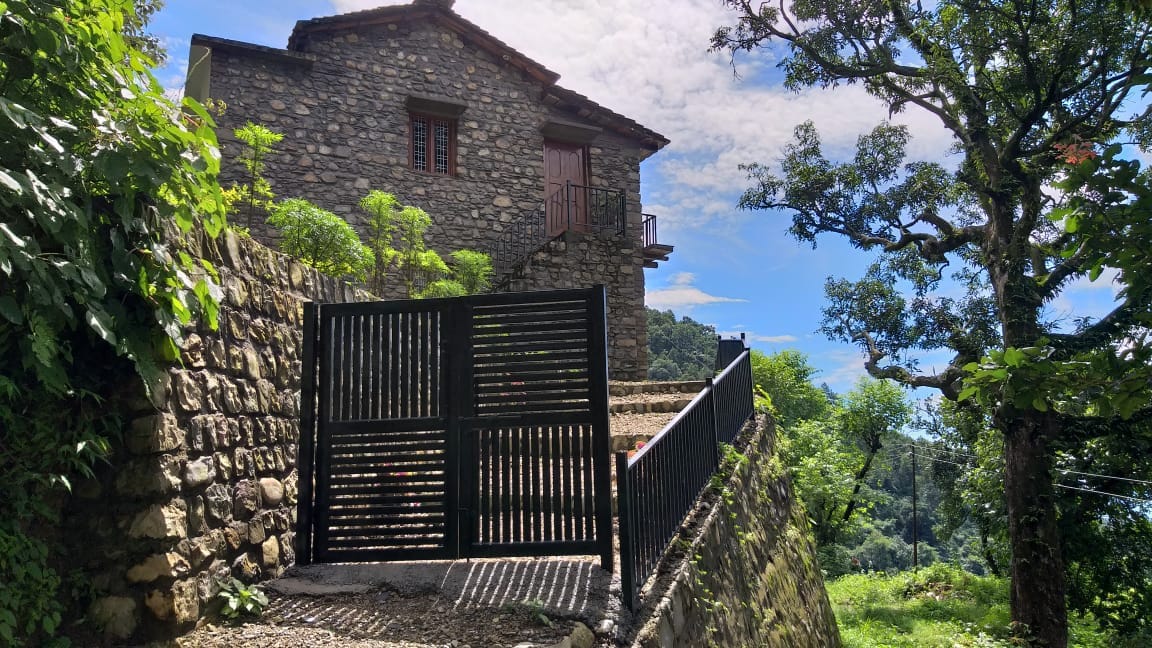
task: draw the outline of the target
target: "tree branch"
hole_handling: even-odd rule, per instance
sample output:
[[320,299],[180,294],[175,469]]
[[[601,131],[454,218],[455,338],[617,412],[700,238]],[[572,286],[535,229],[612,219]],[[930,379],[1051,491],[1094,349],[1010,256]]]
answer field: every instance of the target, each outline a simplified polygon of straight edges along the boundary
[[882,366],[878,364],[888,355],[879,349],[869,332],[861,332],[853,335],[853,340],[864,344],[868,355],[864,366],[869,375],[878,379],[890,379],[910,387],[924,387],[937,389],[947,398],[954,401],[958,398],[960,390],[959,380],[964,376],[959,366],[962,360],[958,355],[943,373],[929,376],[925,375],[913,374],[903,367],[894,365]]

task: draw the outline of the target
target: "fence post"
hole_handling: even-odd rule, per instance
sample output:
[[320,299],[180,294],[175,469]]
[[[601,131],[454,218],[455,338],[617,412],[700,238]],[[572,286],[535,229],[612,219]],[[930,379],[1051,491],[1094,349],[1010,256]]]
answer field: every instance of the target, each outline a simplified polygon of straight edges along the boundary
[[595,471],[596,482],[593,486],[596,497],[594,504],[595,512],[596,537],[601,549],[601,566],[611,573],[613,565],[611,493],[610,472],[611,441],[610,434],[610,414],[608,404],[608,384],[609,374],[607,353],[606,288],[600,284],[588,290],[589,335],[588,339],[589,359],[589,395],[593,406],[592,417],[594,465],[603,465],[604,469]]
[[315,430],[315,350],[317,305],[312,302],[304,302],[303,341],[301,356],[301,380],[300,425],[296,463],[299,477],[297,509],[296,550],[296,563],[300,565],[311,565],[312,537],[313,473]]
[[617,451],[615,455],[620,548],[621,595],[624,605],[633,612],[636,608],[636,595],[634,579],[635,557],[633,553],[633,538],[634,532],[632,518],[632,500],[628,477],[628,456],[626,451]]
[[712,435],[711,441],[712,451],[712,460],[713,472],[719,469],[720,465],[719,432],[719,427],[714,385],[714,379],[710,377],[706,379],[706,385],[705,390],[706,394],[705,399],[707,401],[710,415]]

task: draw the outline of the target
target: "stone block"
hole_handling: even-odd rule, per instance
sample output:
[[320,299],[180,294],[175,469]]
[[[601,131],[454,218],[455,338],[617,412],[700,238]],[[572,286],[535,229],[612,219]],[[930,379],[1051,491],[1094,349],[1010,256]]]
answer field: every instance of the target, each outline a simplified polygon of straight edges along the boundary
[[108,596],[98,599],[90,606],[88,616],[94,626],[101,628],[106,636],[117,639],[126,639],[134,633],[138,623],[137,612],[137,604],[134,599],[126,596]]
[[181,460],[178,456],[164,454],[132,460],[123,466],[117,475],[115,481],[115,489],[119,494],[129,496],[168,494],[176,491],[181,483],[180,470]]
[[166,620],[172,617],[174,612],[173,599],[173,594],[169,591],[154,589],[149,592],[145,597],[145,605],[158,620]]
[[262,501],[266,507],[276,507],[283,501],[285,494],[285,489],[283,484],[278,479],[267,477],[259,480],[259,487]]
[[186,371],[176,371],[173,377],[173,384],[177,402],[182,410],[186,412],[196,413],[201,411],[204,400],[203,395],[204,391],[199,382],[196,375]]
[[177,552],[168,552],[150,556],[140,563],[130,568],[126,575],[128,581],[134,583],[144,583],[151,582],[163,577],[174,578],[187,574],[191,568],[189,562]]
[[241,521],[250,519],[259,507],[258,487],[255,483],[249,480],[245,480],[236,484],[233,496],[233,517]]
[[260,564],[247,553],[243,553],[232,562],[232,575],[244,582],[250,583],[258,579],[261,573]]
[[278,538],[275,536],[270,536],[261,544],[262,563],[265,568],[273,568],[278,566],[280,558],[280,547]]
[[267,537],[264,521],[260,517],[256,517],[247,522],[247,540],[250,544],[259,545],[263,543]]
[[213,482],[216,476],[214,461],[212,457],[203,457],[198,459],[187,462],[184,471],[183,481],[185,486],[191,489],[198,488]]
[[167,452],[181,447],[184,439],[184,434],[173,415],[165,413],[160,413],[135,419],[131,425],[126,440],[126,445],[130,453],[141,455]]
[[209,522],[218,525],[222,525],[232,520],[233,499],[232,494],[228,486],[221,484],[214,484],[209,486],[204,495],[206,516]]
[[132,538],[179,539],[187,537],[187,506],[181,498],[166,504],[155,504],[138,514],[132,521],[129,527],[128,536]]
[[172,591],[173,609],[176,622],[182,624],[194,622],[199,619],[200,608],[196,580],[190,579],[178,581],[172,585]]

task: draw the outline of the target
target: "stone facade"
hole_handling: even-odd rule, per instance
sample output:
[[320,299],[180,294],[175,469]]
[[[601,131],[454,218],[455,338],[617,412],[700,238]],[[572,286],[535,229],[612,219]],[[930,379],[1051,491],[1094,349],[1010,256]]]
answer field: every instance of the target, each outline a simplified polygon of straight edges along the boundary
[[[340,214],[363,232],[365,220],[356,203],[371,189],[390,191],[404,203],[421,207],[434,218],[426,240],[441,254],[465,247],[487,252],[514,219],[543,216],[545,137],[584,139],[588,185],[622,192],[626,202],[627,256],[580,269],[581,287],[602,283],[609,285],[623,273],[629,285],[614,288],[618,303],[627,298],[635,304],[618,308],[608,323],[617,338],[644,347],[643,272],[620,272],[633,264],[642,237],[639,163],[668,142],[663,137],[572,92],[555,86],[556,76],[451,11],[451,3],[419,1],[406,5],[298,23],[285,51],[201,36],[194,36],[187,92],[194,97],[222,100],[228,107],[218,121],[226,183],[240,178],[239,166],[231,162],[241,150],[231,132],[248,121],[258,122],[286,136],[268,162],[266,174],[278,198],[303,197]],[[455,174],[440,175],[409,169],[409,107],[429,103],[457,111]],[[621,351],[628,361],[610,366],[615,379],[644,378],[646,358]],[[256,239],[273,243],[275,235],[260,224],[252,229]],[[557,285],[537,280],[529,283],[538,288],[573,287],[571,280]]]
[[[251,582],[279,575],[294,559],[297,477],[295,461],[299,428],[299,379],[303,300],[339,302],[363,299],[369,296],[228,231],[218,240],[183,245],[190,254],[209,260],[219,272],[222,291],[218,330],[191,329],[186,336],[183,364],[170,366],[162,384],[154,386],[152,400],[126,398],[119,406],[127,423],[123,446],[93,480],[77,487],[68,535],[75,544],[73,554],[91,576],[97,597],[87,616],[112,639],[163,637],[188,628],[210,609],[221,578],[232,576]],[[134,381],[125,391],[142,394],[142,385]]]
[[766,648],[834,648],[842,644],[825,588],[803,506],[797,501],[785,470],[774,457],[775,425],[769,417],[752,433],[745,455],[747,460],[739,464],[725,489],[729,495],[716,501],[684,554],[692,558],[675,567],[671,584],[660,594],[655,604],[642,609],[635,622],[640,626],[632,648],[694,648],[702,646],[756,646]]
[[[607,290],[608,350],[610,372],[612,380],[645,380],[647,376],[647,345],[646,314],[643,302],[643,258],[636,242],[631,237],[581,233],[569,231],[537,252],[512,278],[511,289],[520,291],[577,288],[604,283]],[[635,297],[636,293],[641,295],[639,302]]]

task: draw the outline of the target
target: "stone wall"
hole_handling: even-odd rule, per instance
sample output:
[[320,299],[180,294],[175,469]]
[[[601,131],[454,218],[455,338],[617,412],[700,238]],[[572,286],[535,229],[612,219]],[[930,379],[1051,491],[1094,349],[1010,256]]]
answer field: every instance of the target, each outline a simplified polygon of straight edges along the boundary
[[[251,120],[285,135],[276,154],[269,157],[265,174],[278,198],[303,197],[343,216],[363,233],[367,217],[356,204],[371,189],[390,191],[403,203],[422,207],[434,220],[426,239],[442,255],[464,247],[487,251],[512,221],[540,210],[545,193],[542,126],[551,120],[582,124],[600,132],[588,145],[589,184],[625,193],[628,245],[621,244],[622,257],[601,256],[604,267],[579,269],[595,283],[611,283],[613,276],[627,282],[612,291],[610,329],[618,344],[636,344],[611,366],[615,377],[645,377],[644,273],[636,263],[642,236],[639,163],[653,151],[625,137],[597,127],[580,115],[543,104],[541,83],[461,38],[460,34],[430,21],[397,23],[310,34],[304,53],[209,41],[207,95],[228,105],[218,122],[224,160],[222,178],[225,185],[242,179],[242,170],[235,161],[242,148],[231,132]],[[458,120],[456,174],[450,177],[409,169],[407,99],[414,95],[444,98],[467,106]],[[567,279],[552,283],[539,273],[518,285],[541,289],[556,289],[588,284]],[[254,238],[274,245],[276,235],[261,222],[252,227]],[[579,258],[550,265],[578,269]]]
[[[219,272],[223,291],[217,332],[201,327],[187,332],[183,365],[171,365],[151,401],[126,398],[121,407],[127,426],[123,447],[91,482],[79,486],[71,507],[73,557],[92,576],[96,598],[87,615],[111,639],[163,637],[189,628],[212,606],[219,578],[234,576],[248,582],[279,575],[293,561],[296,491],[295,457],[298,434],[300,351],[303,300],[339,302],[363,299],[366,295],[230,232],[215,240],[184,244],[187,251],[211,262]],[[138,382],[126,387],[136,395],[144,392]]]
[[686,555],[692,558],[675,567],[671,585],[665,588],[657,603],[644,609],[636,622],[640,627],[632,648],[697,648],[705,646],[755,646],[763,648],[833,648],[840,645],[839,633],[826,592],[802,505],[795,499],[788,477],[774,456],[775,427],[770,418],[754,432],[745,453],[746,460],[736,468],[723,497],[718,500],[694,536]]
[[511,290],[532,290],[582,288],[604,284],[607,290],[608,349],[610,380],[645,380],[647,375],[647,336],[646,313],[644,306],[643,260],[640,248],[630,237],[569,231],[533,255],[512,278]]

